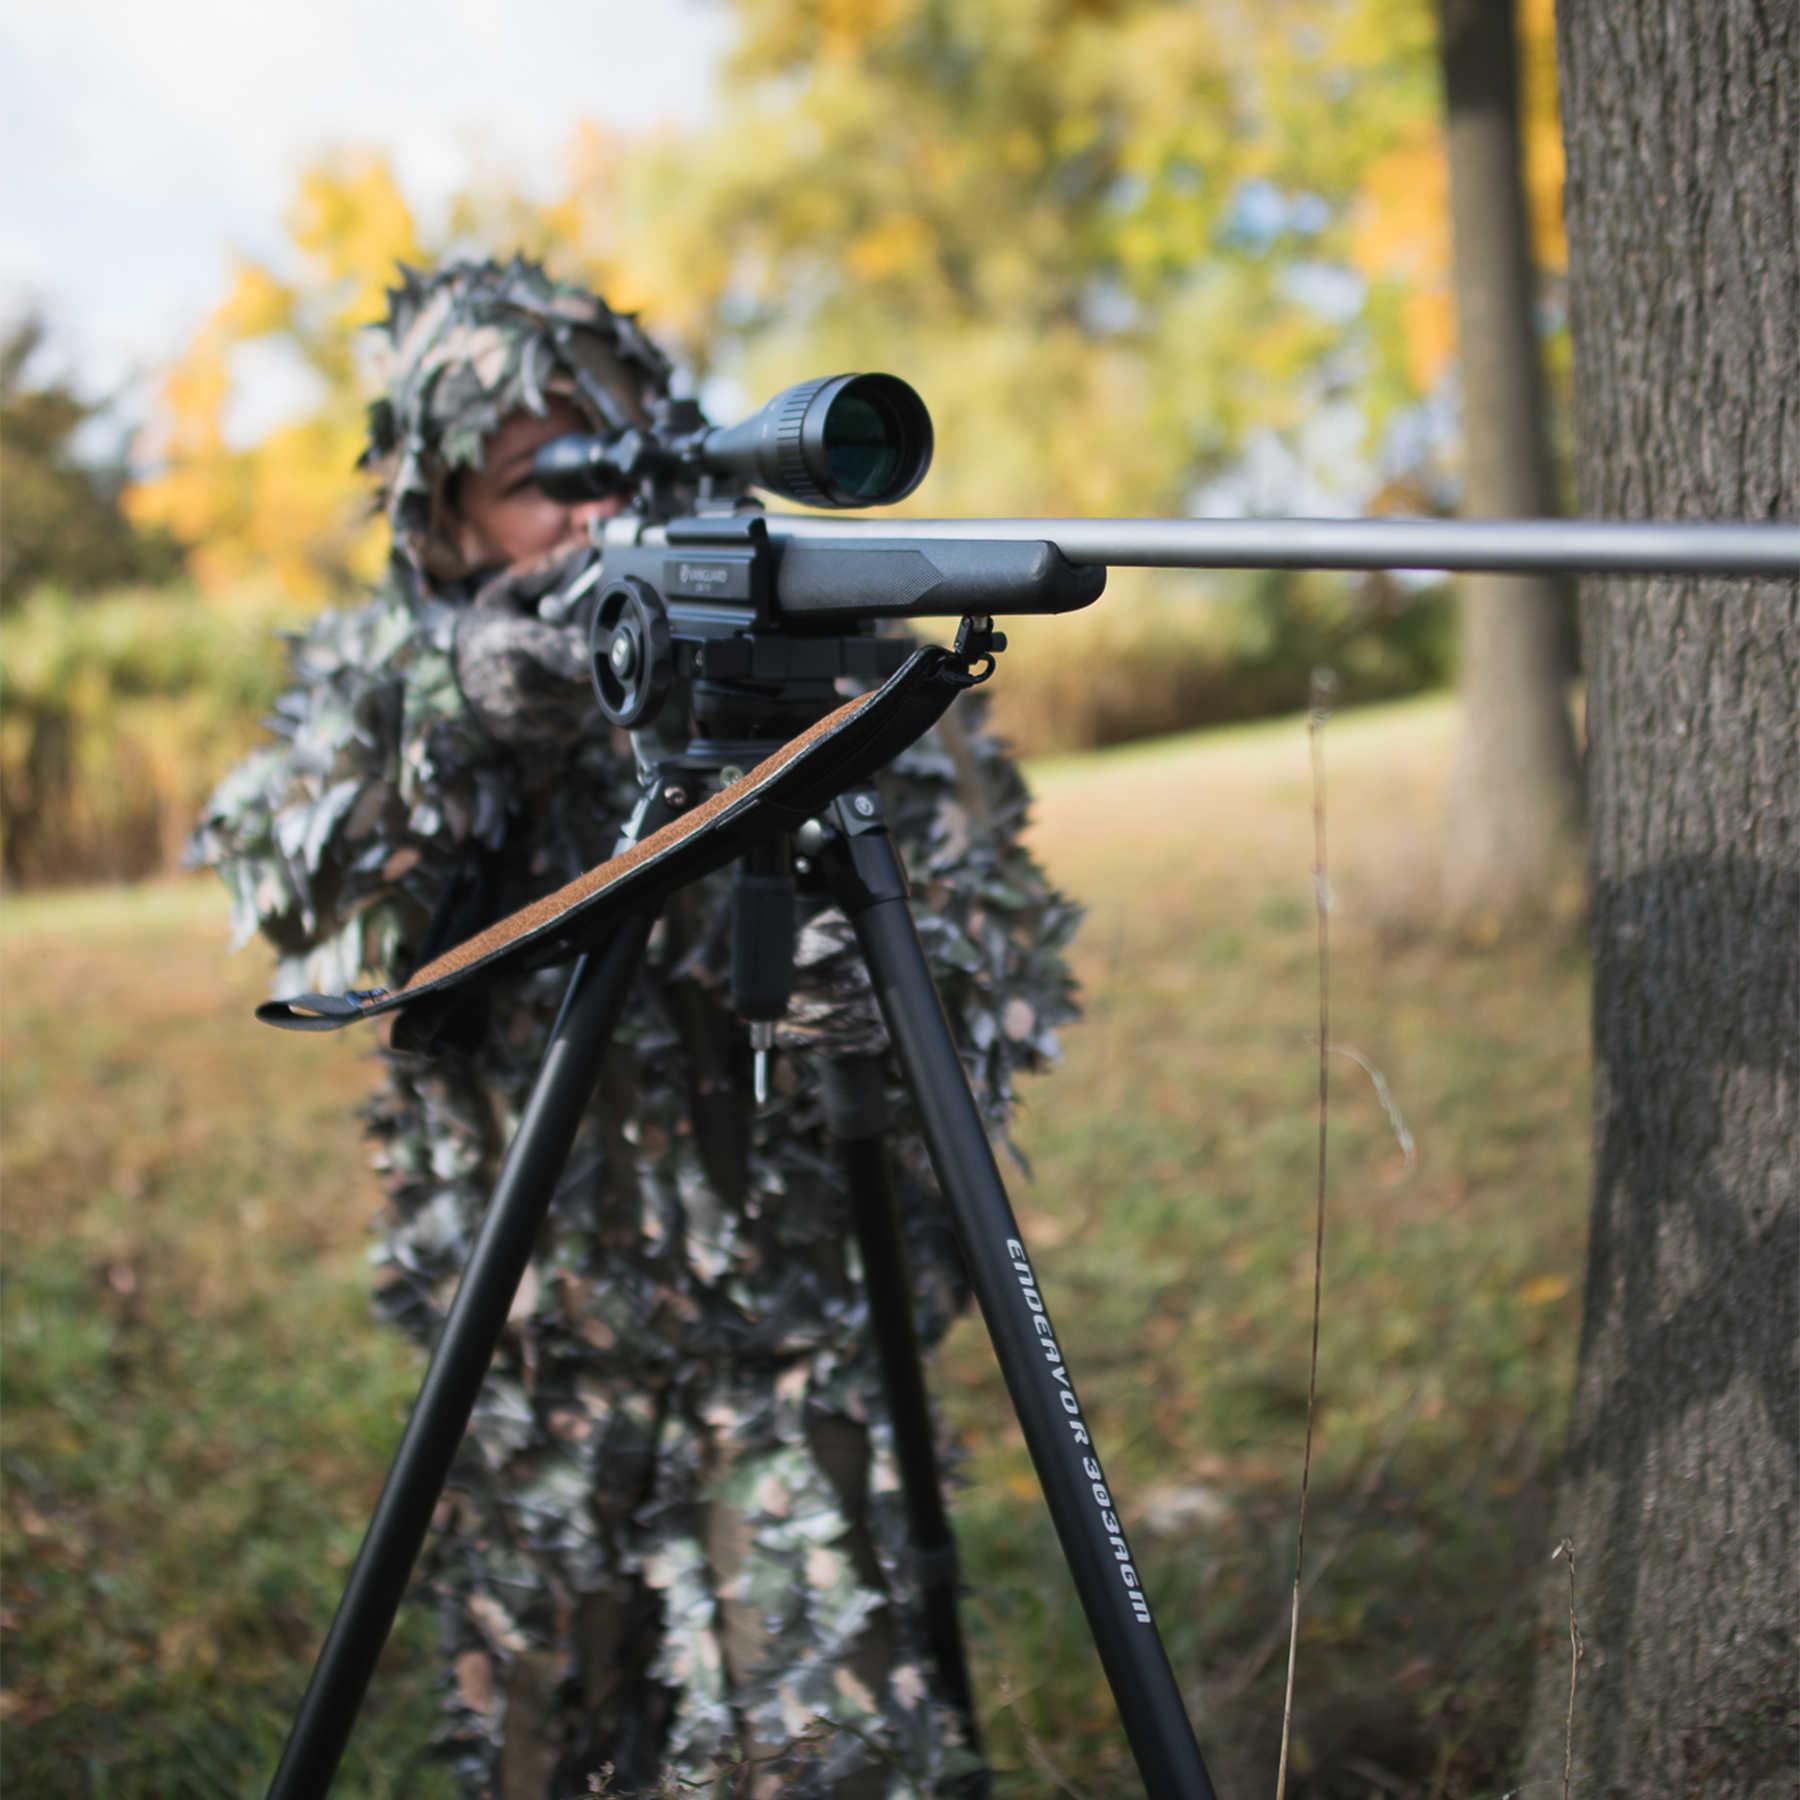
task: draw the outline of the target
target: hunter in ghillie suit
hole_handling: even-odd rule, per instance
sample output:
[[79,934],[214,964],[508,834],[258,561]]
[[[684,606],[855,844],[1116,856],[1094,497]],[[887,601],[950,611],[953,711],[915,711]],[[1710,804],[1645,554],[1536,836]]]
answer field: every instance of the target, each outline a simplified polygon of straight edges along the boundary
[[[745,1030],[724,1001],[726,877],[692,888],[664,910],[452,1477],[425,1567],[447,1630],[444,1747],[472,1793],[512,1799],[638,1791],[857,1796],[935,1794],[973,1761],[920,1643],[890,1439],[843,1197],[813,1078],[821,1054],[886,1049],[845,921],[829,910],[805,920],[770,1103],[752,1118]],[[446,945],[607,858],[638,791],[630,749],[594,706],[581,642],[549,606],[586,555],[586,526],[618,502],[561,508],[529,483],[530,450],[558,432],[625,430],[666,390],[671,365],[630,319],[526,262],[407,274],[381,330],[387,365],[367,455],[394,537],[391,571],[368,606],[322,617],[297,639],[276,736],[221,783],[198,834],[199,853],[230,885],[240,940],[260,930],[280,951],[277,988],[338,992],[371,978],[392,985]],[[1019,1073],[1044,1066],[1073,1007],[1063,950],[1077,918],[1019,842],[1028,799],[1016,772],[970,698],[881,777],[887,815],[912,877],[916,918],[978,1099],[1003,1133]],[[376,1258],[382,1312],[424,1342],[441,1321],[538,1062],[567,971],[554,968],[497,983],[476,1030],[433,1060],[391,1049],[368,1118],[387,1197]],[[890,1057],[896,1179],[923,1342],[934,1346],[967,1297],[959,1257]],[[720,1182],[694,1127],[702,1096],[729,1095],[748,1145],[746,1179]]]

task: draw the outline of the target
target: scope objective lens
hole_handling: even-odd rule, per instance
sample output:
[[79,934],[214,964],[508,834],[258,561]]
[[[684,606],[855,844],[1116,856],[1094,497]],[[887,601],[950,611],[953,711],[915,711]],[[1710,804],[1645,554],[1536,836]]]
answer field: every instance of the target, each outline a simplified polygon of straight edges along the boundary
[[903,461],[903,449],[910,434],[880,393],[850,389],[838,396],[830,406],[823,429],[825,455],[832,479],[838,488],[858,502],[879,500],[890,488]]

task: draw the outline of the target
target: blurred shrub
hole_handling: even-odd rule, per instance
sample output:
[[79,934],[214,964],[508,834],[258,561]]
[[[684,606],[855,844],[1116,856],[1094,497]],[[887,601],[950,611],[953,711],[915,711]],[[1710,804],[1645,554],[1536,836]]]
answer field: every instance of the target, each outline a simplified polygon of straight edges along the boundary
[[43,588],[0,623],[0,861],[7,883],[22,885],[130,879],[172,869],[213,781],[257,737],[257,722],[281,687],[285,659],[268,611],[252,604],[229,612],[200,603],[188,589],[136,589],[80,600]]
[[[34,306],[0,331],[0,488],[6,499],[5,531],[0,534],[0,610],[9,610],[36,586],[53,582],[84,593],[132,582],[169,580],[179,566],[177,547],[163,530],[136,531],[121,509],[120,494],[126,475],[123,460],[124,423],[117,418],[114,401],[86,399],[70,379],[43,370],[52,327]],[[119,442],[118,458],[110,463],[77,451],[112,416]]]
[[[258,724],[283,684],[285,663],[272,606],[243,603],[225,611],[175,587],[79,600],[45,589],[0,622],[0,848],[6,882],[20,886],[130,879],[173,870],[212,783],[259,735]],[[1314,667],[1332,666],[1349,703],[1416,691],[1447,679],[1452,650],[1451,614],[1442,593],[1406,593],[1390,582],[1274,573],[1197,579],[1122,571],[1098,606],[1063,618],[1010,621],[1010,647],[994,687],[997,722],[1022,751],[1074,750],[1304,708]]]
[[1084,613],[1008,622],[1009,649],[994,689],[996,721],[1023,753],[1081,749],[1305,708],[1313,669],[1328,665],[1339,677],[1341,699],[1349,704],[1413,692],[1448,681],[1454,658],[1454,615],[1443,589],[1408,592],[1388,577],[1361,579],[1281,572],[1194,577],[1127,570],[1114,574],[1102,599]]

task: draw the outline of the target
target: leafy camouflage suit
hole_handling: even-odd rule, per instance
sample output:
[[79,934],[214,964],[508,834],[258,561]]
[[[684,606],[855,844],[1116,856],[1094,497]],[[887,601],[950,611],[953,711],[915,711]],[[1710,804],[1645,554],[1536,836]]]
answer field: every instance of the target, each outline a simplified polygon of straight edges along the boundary
[[[893,1458],[839,1182],[815,1091],[821,1052],[886,1053],[842,916],[826,911],[805,925],[771,1107],[753,1123],[746,1183],[716,1180],[692,1124],[708,1097],[745,1092],[744,1032],[722,1003],[724,877],[668,907],[552,1208],[447,1496],[429,1566],[450,1639],[445,1743],[473,1794],[583,1793],[610,1763],[619,1792],[681,1777],[705,1793],[929,1795],[968,1758],[918,1642]],[[341,991],[372,973],[391,984],[429,952],[606,858],[636,791],[628,749],[593,709],[576,643],[535,611],[563,571],[512,572],[482,585],[455,560],[444,489],[503,418],[561,392],[600,430],[622,429],[664,385],[669,366],[629,319],[518,261],[406,276],[384,330],[390,368],[366,460],[379,476],[396,549],[390,576],[363,610],[323,617],[293,644],[295,687],[278,705],[278,740],[241,763],[216,792],[198,842],[232,889],[239,939],[260,928],[281,950],[277,988]],[[1017,1072],[1044,1064],[1073,1005],[1062,949],[1076,919],[1018,842],[1027,796],[968,699],[881,779],[887,811],[911,873],[918,924],[982,1106],[1003,1129]],[[566,970],[515,978],[491,996],[479,1040],[431,1061],[387,1050],[385,1087],[368,1112],[389,1202],[377,1255],[382,1310],[423,1341],[439,1324],[537,1065]],[[896,1172],[923,1340],[934,1344],[967,1297],[956,1251],[889,1059],[888,1080],[900,1110]]]

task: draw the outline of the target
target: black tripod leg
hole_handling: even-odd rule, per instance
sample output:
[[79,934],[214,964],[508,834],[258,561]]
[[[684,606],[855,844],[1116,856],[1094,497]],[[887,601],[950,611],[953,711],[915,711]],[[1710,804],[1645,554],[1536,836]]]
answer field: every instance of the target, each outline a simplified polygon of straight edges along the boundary
[[865,790],[834,803],[837,829],[821,858],[836,898],[855,928],[887,1025],[915,1099],[935,1172],[952,1210],[977,1298],[1141,1776],[1155,1799],[1211,1800],[1212,1789],[1060,1347],[1041,1296],[906,901],[904,878],[872,794]]
[[604,950],[581,958],[575,965],[538,1074],[401,1441],[269,1790],[271,1800],[313,1800],[329,1788],[413,1568],[600,1068],[601,1060],[644,953],[652,921],[647,915],[627,920]]
[[[954,1539],[946,1508],[914,1317],[909,1261],[896,1213],[892,1177],[882,1140],[888,1127],[886,1089],[880,1057],[848,1057],[825,1064],[822,1087],[828,1129],[839,1139],[873,1335],[894,1435],[926,1645],[938,1672],[940,1689],[962,1715],[969,1749],[979,1755],[980,1737],[957,1610],[958,1574]],[[984,1772],[955,1790],[972,1798],[988,1791]]]

